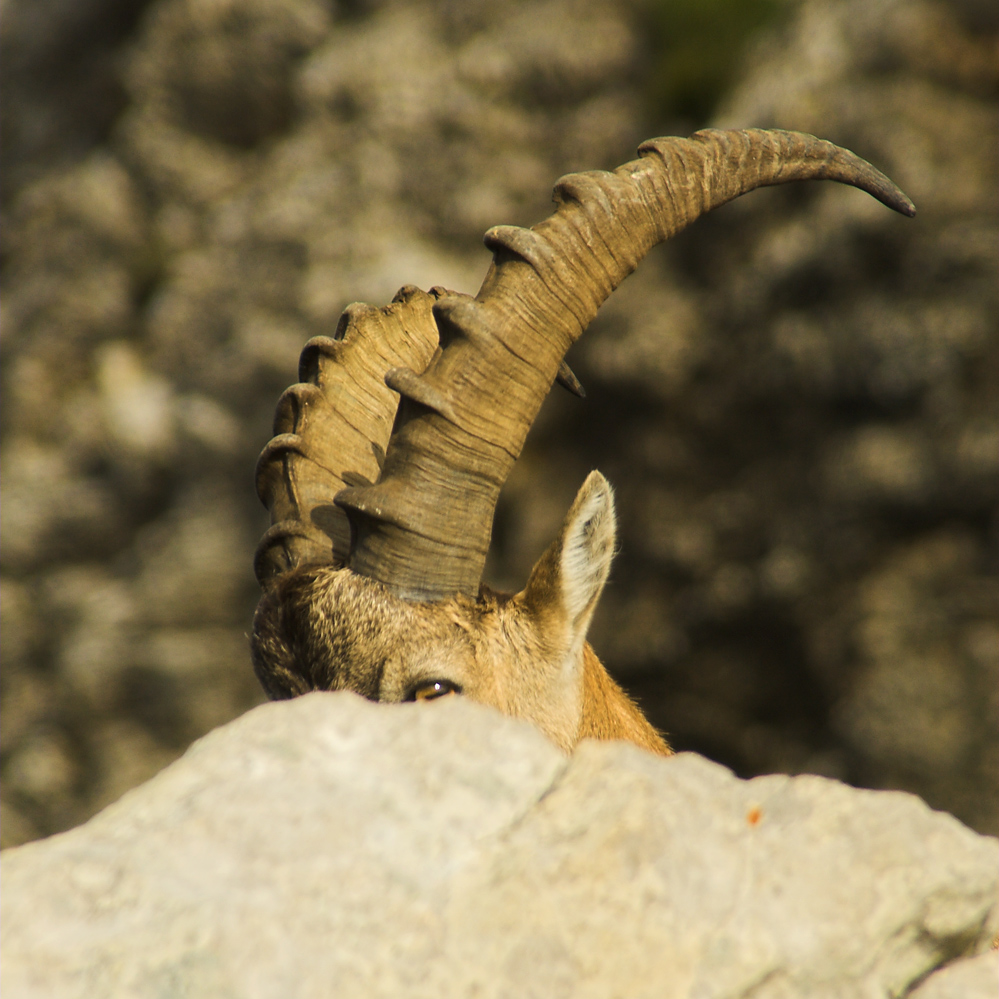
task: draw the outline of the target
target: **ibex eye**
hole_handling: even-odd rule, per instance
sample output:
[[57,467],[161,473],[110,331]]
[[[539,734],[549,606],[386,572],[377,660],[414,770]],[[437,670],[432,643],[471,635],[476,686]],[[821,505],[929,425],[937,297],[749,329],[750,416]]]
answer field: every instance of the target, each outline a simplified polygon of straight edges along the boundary
[[456,684],[446,680],[437,680],[423,683],[415,688],[408,699],[414,701],[423,701],[436,699],[461,692],[461,688]]

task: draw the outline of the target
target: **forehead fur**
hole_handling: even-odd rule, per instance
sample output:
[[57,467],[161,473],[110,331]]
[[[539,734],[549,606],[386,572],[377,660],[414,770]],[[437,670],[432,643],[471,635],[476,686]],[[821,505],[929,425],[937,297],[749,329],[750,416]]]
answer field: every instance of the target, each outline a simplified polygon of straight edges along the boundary
[[460,596],[433,603],[412,603],[396,597],[381,584],[343,569],[308,567],[281,576],[261,601],[254,624],[253,657],[258,675],[271,697],[290,697],[311,690],[352,690],[377,700],[386,669],[403,662],[414,675],[428,656],[450,655],[464,659],[475,654],[474,648],[495,612],[506,599],[486,591],[476,600]]

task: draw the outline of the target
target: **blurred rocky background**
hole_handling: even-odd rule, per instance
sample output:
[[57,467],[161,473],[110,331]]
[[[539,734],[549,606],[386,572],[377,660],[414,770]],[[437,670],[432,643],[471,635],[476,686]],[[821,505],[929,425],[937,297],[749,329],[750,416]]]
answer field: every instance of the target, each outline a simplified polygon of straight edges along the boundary
[[997,281],[999,9],[984,0],[859,0],[653,3],[649,0],[341,0],[6,0],[3,6],[2,481],[2,835],[7,846],[75,825],[171,760],[196,737],[261,700],[245,641],[257,595],[250,559],[267,519],[252,490],[252,468],[305,340],[331,330],[348,301],[386,302],[403,283],[475,291],[489,261],[480,236],[491,224],[537,222],[560,173],[623,163],[643,138],[713,124],[809,130],[854,149],[890,174],[918,203],[916,220],[900,219],[861,193],[822,183],[756,192],[706,218],[650,258],[611,300],[569,359],[590,393],[583,403],[555,390],[498,509],[490,580],[515,589],[554,532],[585,473],[598,466],[617,487],[622,549],[591,636],[597,651],[679,748],[698,750],[743,774],[814,771],[866,786],[909,788],[982,831],[999,833],[999,520],[999,285]]

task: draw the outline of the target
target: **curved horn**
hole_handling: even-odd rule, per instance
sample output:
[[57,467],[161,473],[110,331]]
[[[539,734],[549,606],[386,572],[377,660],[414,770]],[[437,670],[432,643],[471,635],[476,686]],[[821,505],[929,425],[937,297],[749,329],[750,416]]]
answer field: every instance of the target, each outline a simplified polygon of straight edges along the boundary
[[889,179],[853,153],[809,135],[789,132],[704,130],[687,139],[661,137],[642,144],[638,158],[611,172],[578,173],[561,178],[554,190],[555,213],[531,229],[503,226],[490,229],[484,238],[495,259],[476,298],[448,293],[433,306],[444,349],[424,373],[392,371],[385,380],[407,398],[377,485],[344,489],[334,502],[346,512],[355,530],[348,565],[357,573],[378,580],[406,599],[433,600],[459,593],[478,594],[497,498],[566,352],[594,317],[600,305],[652,247],[674,235],[702,214],[756,187],[807,179],[829,179],[859,187],[902,214],[914,215],[913,204]]
[[438,347],[438,335],[431,309],[438,293],[427,294],[408,285],[398,292],[392,304],[379,309],[363,304],[350,305],[341,316],[334,337],[313,337],[301,352],[299,382],[283,393],[275,410],[274,437],[261,453],[256,470],[256,492],[271,514],[272,525],[259,543],[253,565],[258,580],[264,587],[275,575],[303,564],[347,564],[351,533],[345,514],[332,504],[333,497],[345,487],[377,481],[400,398],[384,382],[385,369],[403,365],[422,372]]

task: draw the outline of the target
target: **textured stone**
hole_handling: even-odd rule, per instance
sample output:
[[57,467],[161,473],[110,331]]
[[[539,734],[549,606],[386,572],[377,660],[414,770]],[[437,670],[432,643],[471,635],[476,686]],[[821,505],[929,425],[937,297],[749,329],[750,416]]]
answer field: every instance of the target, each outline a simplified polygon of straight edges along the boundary
[[994,995],[999,979],[999,957],[994,946],[991,952],[955,962],[930,976],[927,980],[911,993],[912,999],[966,999],[970,997]]
[[[182,759],[77,830],[3,853],[3,990],[6,998],[88,996],[668,996],[839,997],[899,995],[946,962],[987,949],[999,923],[996,893],[997,844],[905,793],[858,791],[824,778],[773,776],[744,781],[693,753],[663,761],[624,744],[588,743],[565,759],[531,727],[460,699],[430,705],[378,706],[347,694],[312,694],[299,700],[260,707],[196,743]],[[986,998],[976,964],[964,996]]]
[[[756,192],[712,214],[663,248],[665,280],[651,259],[609,301],[571,360],[599,412],[565,415],[522,466],[528,498],[532,479],[547,476],[547,496],[569,496],[583,469],[598,466],[617,489],[622,551],[590,636],[594,646],[677,745],[700,750],[746,773],[814,771],[866,786],[907,788],[983,831],[999,832],[999,662],[995,624],[999,599],[993,544],[999,464],[999,398],[992,387],[999,358],[996,238],[999,231],[998,9],[967,0],[809,0],[789,7],[786,20],[749,46],[741,78],[723,101],[714,125],[793,128],[831,138],[878,164],[912,196],[919,210],[911,225],[842,186],[815,184]],[[546,506],[519,498],[510,520]]]
[[[252,468],[270,433],[275,400],[294,378],[299,351],[311,335],[332,333],[340,310],[350,301],[387,302],[403,283],[474,289],[489,262],[481,232],[497,222],[529,222],[545,212],[553,180],[568,169],[617,164],[640,142],[636,94],[626,75],[636,47],[625,11],[607,0],[560,0],[497,5],[488,0],[335,4],[313,0],[158,0],[114,61],[124,68],[121,114],[109,139],[83,158],[33,178],[5,208],[2,519],[5,634],[3,699],[22,714],[4,730],[3,785],[5,843],[70,827],[107,802],[107,790],[181,752],[190,740],[262,699],[244,640],[259,592],[251,572],[252,551],[268,520],[253,491]],[[47,783],[24,780],[56,729],[83,766]],[[20,17],[4,18],[4,31],[39,21],[36,0],[14,0]],[[109,0],[47,0],[48,19]],[[48,688],[40,711],[28,688]],[[38,120],[32,105],[21,107],[19,118]],[[145,769],[120,763],[144,755]]]
[[[330,332],[348,301],[386,302],[404,282],[474,292],[489,262],[480,235],[493,223],[531,224],[547,212],[552,182],[564,171],[620,164],[645,137],[704,126],[648,114],[652,59],[632,0],[150,0],[6,0],[0,30],[4,117],[2,432],[3,714],[4,844],[74,826],[206,731],[261,699],[244,643],[257,597],[251,553],[268,520],[252,489],[252,469],[306,339]],[[996,97],[999,93],[999,5],[981,0],[811,0],[787,5],[787,18],[750,45],[715,125],[799,127],[855,148],[895,178],[918,203],[916,219],[897,218],[861,193],[821,184],[757,192],[709,216],[647,260],[611,299],[569,360],[589,391],[585,402],[552,394],[500,501],[488,582],[515,589],[553,536],[584,475],[597,466],[616,487],[622,548],[592,631],[594,648],[677,746],[703,752],[746,775],[778,771],[823,773],[863,785],[909,789],[982,831],[999,832],[999,644],[994,546],[999,463]],[[123,76],[102,102],[93,88],[120,66]]]

